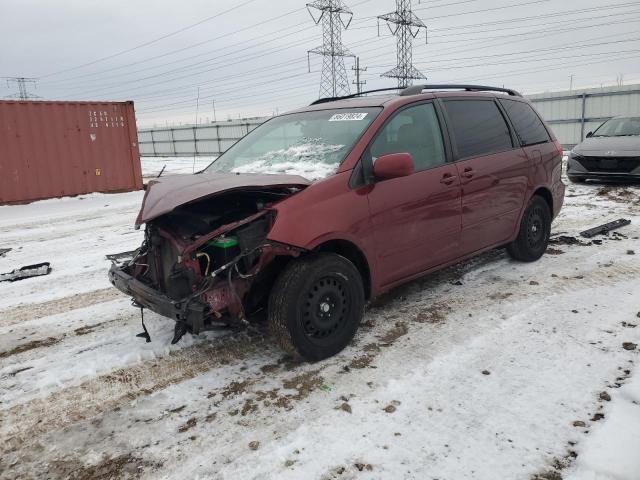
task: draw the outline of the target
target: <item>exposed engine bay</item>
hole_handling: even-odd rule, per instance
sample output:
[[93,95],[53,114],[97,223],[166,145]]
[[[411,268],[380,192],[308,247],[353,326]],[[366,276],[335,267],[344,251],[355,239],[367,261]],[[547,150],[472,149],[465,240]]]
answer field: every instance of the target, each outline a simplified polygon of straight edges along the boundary
[[133,297],[135,305],[172,318],[177,322],[174,343],[187,331],[197,334],[202,330],[221,323],[230,324],[246,321],[246,317],[265,306],[271,284],[280,267],[290,259],[300,254],[300,250],[290,246],[268,241],[267,236],[273,223],[275,212],[269,207],[300,190],[290,187],[238,190],[182,205],[146,223],[144,242],[131,258],[123,262],[114,262],[109,274],[110,280],[117,288]]

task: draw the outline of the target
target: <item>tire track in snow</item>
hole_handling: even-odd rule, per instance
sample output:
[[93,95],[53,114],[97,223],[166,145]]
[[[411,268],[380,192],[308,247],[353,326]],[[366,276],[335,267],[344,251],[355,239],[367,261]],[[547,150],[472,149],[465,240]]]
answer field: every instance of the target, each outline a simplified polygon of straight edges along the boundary
[[[41,338],[35,338],[27,337],[28,341],[16,344],[10,350],[0,351],[0,359],[7,358],[37,349],[52,347],[63,343],[65,339],[80,337],[91,334],[98,333],[102,330],[107,328],[130,323],[137,315],[134,313],[116,318],[113,318],[103,321],[74,328],[69,332],[62,333],[58,335]],[[62,345],[62,348],[69,349],[68,345]],[[37,356],[41,356],[39,351]]]
[[202,374],[218,365],[240,361],[256,351],[257,342],[247,340],[241,337],[226,337],[217,342],[200,344],[180,350],[170,352],[167,357],[152,360],[127,368],[119,369],[88,380],[79,385],[56,391],[44,398],[37,398],[4,411],[1,430],[4,441],[0,446],[0,454],[16,451],[28,441],[49,431],[62,428],[114,408],[126,402],[130,402],[143,395],[148,395],[172,385]]
[[111,287],[56,299],[40,303],[23,304],[12,308],[0,311],[0,327],[10,326],[30,320],[39,319],[49,316],[64,313],[76,309],[107,302],[119,298],[124,298],[125,296],[115,288]]

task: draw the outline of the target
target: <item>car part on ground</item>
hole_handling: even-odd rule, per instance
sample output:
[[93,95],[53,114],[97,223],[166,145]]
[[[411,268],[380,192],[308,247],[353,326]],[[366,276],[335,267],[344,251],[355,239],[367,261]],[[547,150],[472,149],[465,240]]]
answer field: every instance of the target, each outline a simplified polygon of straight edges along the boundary
[[24,266],[11,272],[0,274],[0,282],[13,282],[50,274],[52,270],[50,263],[46,262],[32,265]]
[[589,229],[580,233],[581,236],[587,238],[591,238],[597,235],[603,234],[607,234],[611,231],[628,225],[632,222],[627,219],[619,219],[590,229]]
[[309,360],[319,360],[337,353],[350,342],[362,317],[364,302],[408,281],[487,250],[506,245],[512,257],[534,262],[547,250],[551,220],[560,212],[564,197],[561,145],[528,102],[514,91],[478,86],[443,86],[463,92],[423,92],[434,86],[419,86],[401,95],[387,95],[324,101],[263,123],[199,174],[150,180],[135,226],[145,225],[144,243],[131,257],[115,255],[109,274],[110,282],[132,298],[138,308],[146,308],[176,321],[173,343],[188,331],[195,334],[221,325],[244,327],[265,311],[272,335],[284,350]]

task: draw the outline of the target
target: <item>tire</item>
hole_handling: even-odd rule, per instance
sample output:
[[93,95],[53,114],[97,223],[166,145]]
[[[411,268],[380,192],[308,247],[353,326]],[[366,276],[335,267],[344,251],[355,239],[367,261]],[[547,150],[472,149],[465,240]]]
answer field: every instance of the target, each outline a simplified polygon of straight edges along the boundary
[[541,197],[536,195],[530,201],[523,215],[520,226],[518,235],[514,241],[507,246],[507,251],[511,257],[517,260],[525,262],[532,262],[537,260],[543,255],[547,248],[549,240],[552,219],[550,209],[546,201]]
[[331,253],[317,253],[291,261],[277,279],[270,295],[268,306],[268,319],[270,332],[280,347],[287,352],[310,361],[317,361],[335,355],[347,346],[354,336],[364,313],[364,290],[361,275],[353,264],[344,257]]
[[583,184],[587,181],[583,178],[571,176],[568,176],[568,178],[571,183],[578,184]]

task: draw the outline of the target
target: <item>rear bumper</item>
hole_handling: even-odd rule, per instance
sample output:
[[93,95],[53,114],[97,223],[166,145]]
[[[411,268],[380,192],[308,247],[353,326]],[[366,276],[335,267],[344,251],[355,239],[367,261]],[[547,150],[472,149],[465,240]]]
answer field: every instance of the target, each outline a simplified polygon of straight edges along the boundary
[[208,309],[206,305],[197,299],[190,301],[188,305],[173,300],[162,293],[152,288],[136,279],[123,270],[123,268],[114,264],[110,269],[108,275],[109,281],[119,290],[129,296],[140,305],[158,314],[172,319],[175,321],[184,322],[196,335],[203,328],[205,320],[208,316]]

